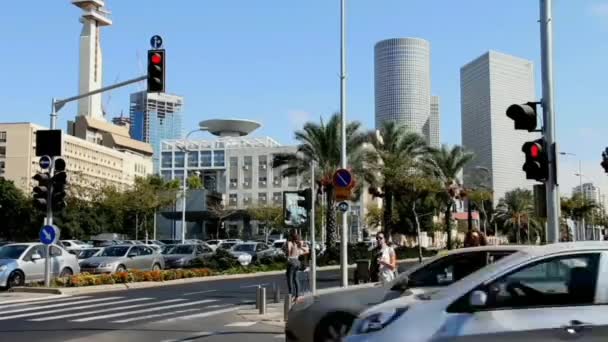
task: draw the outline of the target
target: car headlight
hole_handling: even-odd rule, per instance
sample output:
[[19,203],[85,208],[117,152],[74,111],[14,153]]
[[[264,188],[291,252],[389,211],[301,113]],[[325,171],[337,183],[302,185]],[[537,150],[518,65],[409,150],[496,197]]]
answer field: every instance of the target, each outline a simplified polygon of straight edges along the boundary
[[8,266],[6,265],[0,265],[0,272],[3,272],[7,270]]
[[386,311],[374,313],[364,318],[359,320],[354,327],[353,331],[357,334],[365,334],[380,330],[384,328],[393,322],[397,319],[404,313],[408,310],[408,306],[403,308],[398,308]]

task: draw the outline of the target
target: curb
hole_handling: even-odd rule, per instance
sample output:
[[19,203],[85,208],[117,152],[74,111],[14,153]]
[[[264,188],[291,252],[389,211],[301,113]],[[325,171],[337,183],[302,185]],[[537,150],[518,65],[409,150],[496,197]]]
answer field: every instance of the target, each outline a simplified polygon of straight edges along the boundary
[[[244,274],[222,275],[172,280],[157,282],[144,282],[104,285],[98,285],[82,287],[57,288],[35,287],[15,287],[10,289],[10,292],[17,292],[65,295],[105,292],[136,289],[159,287],[193,283],[214,281],[236,279],[243,279],[277,275],[284,274],[284,270],[273,271]],[[331,266],[317,267],[317,271],[323,271],[336,270],[340,269],[340,265]],[[419,258],[411,258],[396,261],[399,263],[417,261]],[[348,269],[354,269],[357,265],[349,265]]]

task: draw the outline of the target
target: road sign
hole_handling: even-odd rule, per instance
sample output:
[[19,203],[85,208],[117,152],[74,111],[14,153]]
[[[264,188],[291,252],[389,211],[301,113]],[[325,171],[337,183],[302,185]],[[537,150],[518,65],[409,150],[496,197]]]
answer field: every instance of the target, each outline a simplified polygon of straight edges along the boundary
[[336,201],[343,201],[350,200],[352,196],[351,188],[347,188],[335,187],[334,192],[334,197]]
[[338,205],[338,210],[342,212],[347,212],[349,208],[349,206],[347,202],[340,202]]
[[353,179],[352,175],[349,170],[345,169],[337,169],[333,176],[333,185],[340,188],[348,188],[352,187]]
[[59,230],[56,226],[52,225],[46,225],[44,226],[43,226],[40,232],[40,239],[41,243],[48,245],[55,243],[59,238]]
[[42,169],[48,169],[51,165],[51,159],[49,156],[45,155],[45,156],[40,157],[39,161],[39,165],[41,168]]
[[155,49],[159,49],[162,47],[163,43],[162,37],[158,35],[155,35],[151,37],[150,42],[151,47]]

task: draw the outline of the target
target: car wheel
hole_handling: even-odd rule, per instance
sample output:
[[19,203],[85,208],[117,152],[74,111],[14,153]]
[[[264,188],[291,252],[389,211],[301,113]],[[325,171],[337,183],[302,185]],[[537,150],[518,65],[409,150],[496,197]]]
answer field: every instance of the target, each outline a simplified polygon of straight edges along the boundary
[[159,264],[157,263],[156,263],[152,266],[152,270],[155,271],[159,271],[161,268]]
[[10,288],[18,286],[23,286],[25,281],[23,273],[19,271],[13,271],[9,276],[7,280],[7,284],[6,288]]
[[68,268],[64,268],[60,273],[59,277],[66,277],[74,275],[72,270]]
[[122,272],[126,272],[126,267],[123,265],[119,265],[116,270],[117,273]]
[[315,332],[314,341],[317,342],[325,342],[342,341],[346,336],[356,316],[343,312],[341,313],[335,313],[328,316],[323,319],[318,326]]

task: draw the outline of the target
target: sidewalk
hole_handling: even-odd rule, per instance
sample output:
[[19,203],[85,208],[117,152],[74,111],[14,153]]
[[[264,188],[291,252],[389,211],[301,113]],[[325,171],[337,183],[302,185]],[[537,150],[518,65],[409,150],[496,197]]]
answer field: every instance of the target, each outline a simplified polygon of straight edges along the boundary
[[237,315],[247,321],[256,322],[279,327],[285,327],[284,314],[284,303],[267,303],[266,314],[262,315],[259,314],[259,310],[252,306],[238,311]]

